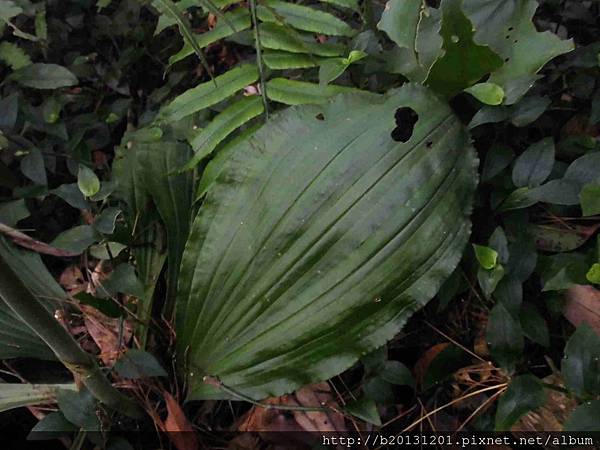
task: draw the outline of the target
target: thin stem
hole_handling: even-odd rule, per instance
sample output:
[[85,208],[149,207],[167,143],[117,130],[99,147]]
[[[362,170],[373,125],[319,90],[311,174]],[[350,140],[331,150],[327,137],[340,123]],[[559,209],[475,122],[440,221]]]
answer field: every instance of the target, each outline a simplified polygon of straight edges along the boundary
[[205,376],[203,381],[208,384],[229,394],[238,400],[246,401],[256,406],[266,409],[272,409],[292,411],[321,412],[333,411],[334,409],[326,406],[320,407],[312,407],[288,405],[278,405],[259,402],[250,397],[227,386],[216,377],[212,376]]
[[0,254],[0,297],[19,318],[26,324],[45,342],[58,358],[75,376],[79,377],[91,394],[104,404],[129,416],[136,418],[141,416],[141,411],[135,403],[115,389],[104,375],[91,355],[82,350],[73,338],[52,316],[49,312],[28,289]]
[[249,2],[254,34],[257,64],[260,77],[260,89],[264,107],[265,116],[265,120],[268,120],[269,116],[268,104],[265,79],[263,67],[261,43],[260,38],[256,8],[256,0],[250,0]]

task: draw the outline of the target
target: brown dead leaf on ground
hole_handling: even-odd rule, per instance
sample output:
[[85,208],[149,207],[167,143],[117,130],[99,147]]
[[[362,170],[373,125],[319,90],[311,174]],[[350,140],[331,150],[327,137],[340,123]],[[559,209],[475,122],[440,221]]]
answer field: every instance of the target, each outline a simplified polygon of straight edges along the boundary
[[566,300],[563,311],[564,316],[574,325],[578,326],[582,323],[587,323],[600,337],[600,291],[591,286],[581,285],[577,285],[568,289],[565,295]]
[[118,318],[111,318],[91,306],[80,304],[79,307],[83,314],[85,326],[88,332],[100,350],[100,358],[107,367],[112,367],[118,358],[121,349],[128,343],[132,336],[133,328],[130,322],[126,321],[122,321]]
[[167,417],[164,422],[160,421],[157,424],[162,431],[166,432],[173,445],[179,450],[195,450],[199,448],[199,443],[196,434],[192,425],[187,418],[176,399],[169,393],[165,391],[163,394],[165,399],[167,410]]
[[[276,405],[296,407],[298,406],[320,408],[328,406],[332,409],[325,411],[297,411],[277,409],[267,409],[256,405],[241,419],[241,423],[238,427],[238,431],[247,432],[258,432],[265,441],[278,445],[285,445],[285,448],[305,448],[313,443],[314,436],[304,433],[309,432],[323,433],[328,432],[342,432],[347,431],[344,416],[336,411],[339,407],[333,398],[333,393],[326,381],[301,388],[293,394],[279,397],[266,399],[263,403],[270,405]],[[268,432],[281,432],[279,431],[295,432],[299,434],[288,433],[282,438],[286,441],[281,442],[282,437]]]
[[449,342],[444,342],[433,346],[426,351],[417,362],[414,367],[413,372],[415,379],[418,385],[422,385],[429,366],[434,359],[445,349],[449,346]]

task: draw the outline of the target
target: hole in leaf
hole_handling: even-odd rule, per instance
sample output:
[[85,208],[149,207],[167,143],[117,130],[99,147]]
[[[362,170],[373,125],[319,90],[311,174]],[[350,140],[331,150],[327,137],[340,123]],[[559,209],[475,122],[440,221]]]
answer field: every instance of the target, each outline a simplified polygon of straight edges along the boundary
[[506,62],[509,62],[510,58],[506,58],[505,57],[504,62],[508,63]]
[[402,107],[397,110],[395,114],[395,119],[397,127],[392,131],[391,136],[393,140],[400,142],[407,142],[411,137],[413,133],[414,127],[418,120],[418,115],[415,110],[409,107]]
[[432,148],[433,144],[433,142],[431,141],[427,141],[426,146],[428,148]]
[[506,35],[505,38],[506,39],[510,39],[510,35]]
[[514,27],[510,26],[509,28],[508,26],[508,31],[513,31],[514,29]]
[[315,116],[315,117],[317,120],[324,121],[325,119],[324,115],[321,113],[320,113]]

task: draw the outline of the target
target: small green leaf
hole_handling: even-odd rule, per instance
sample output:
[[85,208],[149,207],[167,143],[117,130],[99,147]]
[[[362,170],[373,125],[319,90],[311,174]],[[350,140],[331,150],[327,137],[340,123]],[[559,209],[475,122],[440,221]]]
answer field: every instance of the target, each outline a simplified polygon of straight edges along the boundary
[[365,397],[379,404],[393,404],[394,397],[394,393],[392,385],[379,376],[374,376],[367,379],[364,383],[362,387]]
[[107,242],[100,244],[91,246],[89,249],[90,254],[95,258],[102,260],[108,260],[112,258],[116,258],[127,246],[122,244],[118,242]]
[[71,206],[78,209],[89,209],[89,205],[78,186],[75,182],[70,184],[65,184],[61,185],[57,188],[50,191],[50,193],[56,195],[62,199],[66,202]]
[[495,431],[507,431],[522,416],[528,412],[544,405],[546,401],[546,395],[543,387],[537,378],[531,375],[523,375],[513,379],[505,393],[501,396],[499,401],[495,419]]
[[496,288],[498,284],[504,276],[505,271],[503,266],[500,264],[496,264],[494,268],[489,270],[480,267],[477,274],[479,284],[485,296],[488,297],[492,295]]
[[600,263],[594,263],[590,268],[586,274],[586,277],[589,282],[595,284],[600,284]]
[[483,103],[489,105],[500,105],[504,98],[504,91],[501,86],[496,85],[498,84],[484,82],[484,83],[476,84],[464,90]]
[[67,435],[78,430],[78,427],[77,427],[66,419],[62,412],[56,411],[57,412],[52,412],[47,415],[34,426],[27,437],[27,440],[45,440],[57,437],[63,435]]
[[578,406],[568,417],[564,426],[564,431],[569,432],[586,432],[597,433],[600,428],[600,400],[592,400],[594,401],[589,401]]
[[600,184],[595,183],[585,184],[579,195],[583,216],[590,216],[600,214]]
[[12,73],[9,77],[24,86],[39,89],[55,89],[77,85],[78,81],[76,76],[63,66],[52,64],[35,63],[21,68]]
[[487,339],[489,343],[491,354],[500,365],[510,371],[514,369],[516,361],[521,357],[524,345],[523,335],[520,323],[512,316],[503,304],[496,304],[490,312],[487,327]]
[[345,409],[348,413],[359,418],[360,419],[377,426],[381,426],[381,421],[377,407],[376,403],[374,401],[364,398],[362,398],[347,405]]
[[544,318],[535,307],[530,304],[523,305],[520,315],[520,320],[524,335],[533,341],[545,347],[549,347],[550,343],[549,333],[547,324]]
[[21,161],[20,166],[22,173],[28,178],[38,185],[47,185],[47,178],[45,164],[43,156],[39,149],[32,149]]
[[109,207],[102,211],[96,218],[93,225],[96,230],[101,233],[111,235],[114,231],[117,219],[121,213],[122,213],[120,209],[113,207]]
[[135,349],[129,349],[116,363],[114,367],[115,371],[122,377],[135,379],[140,378],[157,377],[168,376],[167,372],[162,368],[154,356],[144,351]]
[[414,380],[411,371],[403,364],[398,361],[389,360],[385,362],[385,364],[380,374],[381,378],[386,381],[393,384],[398,385],[414,386]]
[[25,203],[25,199],[21,199],[13,201],[0,203],[0,222],[4,224],[12,227],[16,226],[19,221],[24,219],[30,216],[30,213]]
[[89,225],[81,225],[67,230],[61,233],[51,244],[52,246],[78,254],[82,253],[91,245],[98,241],[98,237],[93,227]]
[[117,293],[121,293],[133,295],[139,298],[143,297],[144,293],[144,290],[142,285],[136,274],[135,269],[131,264],[123,263],[115,267],[109,279],[103,282],[102,289],[104,291],[109,295],[113,295]]
[[80,164],[79,166],[77,178],[78,178],[77,183],[80,190],[85,197],[90,197],[96,194],[100,189],[100,182],[93,170],[84,165]]
[[481,267],[487,270],[490,270],[496,267],[498,255],[497,251],[489,247],[473,244],[473,248],[475,252],[476,257]]
[[579,395],[596,395],[600,394],[600,338],[590,326],[586,323],[581,323],[566,344],[562,362],[561,371],[569,388]]
[[97,402],[95,398],[91,395],[87,389],[82,389],[80,392],[62,390],[58,392],[57,399],[60,411],[68,421],[87,431],[100,431],[100,424],[96,410]]
[[530,146],[520,155],[516,159],[512,174],[513,183],[518,187],[533,187],[538,186],[549,176],[554,164],[554,156],[555,150],[552,138],[545,138]]
[[510,165],[515,156],[514,153],[510,147],[502,145],[495,145],[486,153],[481,175],[483,181],[487,181],[493,178]]

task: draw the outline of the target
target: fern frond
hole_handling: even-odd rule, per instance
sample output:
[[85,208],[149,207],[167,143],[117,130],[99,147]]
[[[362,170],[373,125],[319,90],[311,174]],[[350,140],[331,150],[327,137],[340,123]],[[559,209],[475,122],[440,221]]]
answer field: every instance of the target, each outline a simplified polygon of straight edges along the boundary
[[10,67],[14,70],[17,70],[33,63],[30,58],[24,50],[17,45],[11,42],[4,41],[0,43],[0,60]]

